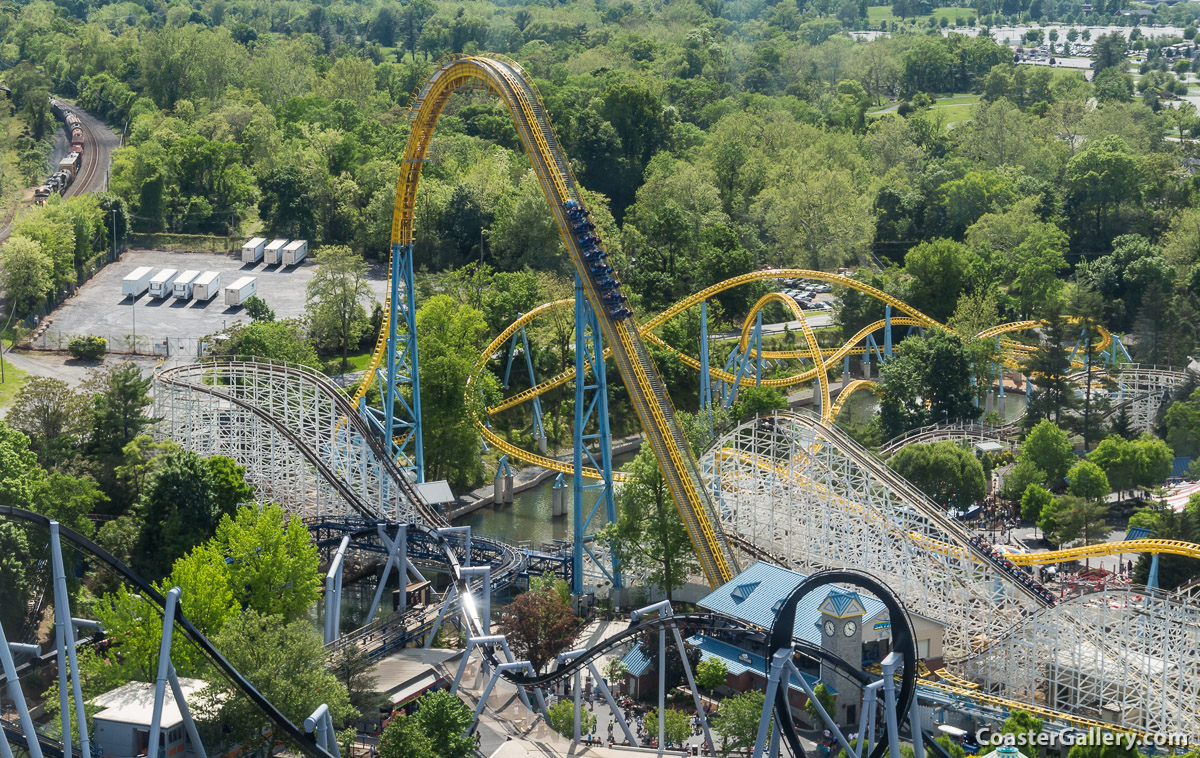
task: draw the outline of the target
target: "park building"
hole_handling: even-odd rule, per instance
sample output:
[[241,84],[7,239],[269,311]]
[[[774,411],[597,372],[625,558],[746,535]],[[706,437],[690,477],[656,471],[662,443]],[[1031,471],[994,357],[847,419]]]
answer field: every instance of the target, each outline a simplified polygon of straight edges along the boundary
[[[684,643],[699,650],[701,659],[718,658],[730,672],[725,686],[734,691],[763,690],[766,686],[766,653],[770,627],[783,600],[806,578],[804,574],[759,561],[696,603],[719,620],[724,617],[752,627],[753,631],[719,631],[695,633]],[[846,660],[859,663],[865,669],[876,667],[891,650],[890,620],[884,604],[873,597],[833,586],[826,594],[814,593],[800,600],[796,613],[794,637],[821,646]],[[656,651],[636,646],[621,659],[629,672],[625,684],[633,696],[653,691],[657,685]],[[930,669],[941,668],[944,624],[909,611],[909,617],[916,639],[918,655]],[[815,666],[800,670],[810,687],[822,682],[832,693],[847,689],[851,681],[835,670]],[[858,690],[854,683],[854,697],[838,698],[838,720],[843,724],[857,720]],[[788,697],[797,715],[801,713],[807,700],[799,686],[794,683]]]
[[[130,682],[92,699],[89,704],[100,709],[93,717],[92,755],[98,758],[128,758],[147,755],[153,713],[155,684],[143,682]],[[183,715],[168,685],[165,690],[160,723],[159,754],[163,758],[202,758],[188,737]],[[207,685],[204,681],[180,677],[179,684],[185,699],[194,705],[198,700],[198,695]]]

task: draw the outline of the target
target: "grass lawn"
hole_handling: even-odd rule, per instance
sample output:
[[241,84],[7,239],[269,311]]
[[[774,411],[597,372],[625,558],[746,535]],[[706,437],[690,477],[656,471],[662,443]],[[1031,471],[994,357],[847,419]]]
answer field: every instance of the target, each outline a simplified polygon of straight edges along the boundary
[[[937,7],[929,14],[919,18],[926,19],[931,15],[940,20],[944,15],[953,27],[956,18],[961,16],[965,21],[972,16],[977,16],[977,12],[972,8],[951,6]],[[891,5],[868,6],[868,21],[876,28],[880,22],[885,20],[891,22],[902,20],[892,13]]]
[[27,377],[27,375],[25,371],[14,366],[11,362],[4,361],[4,382],[0,384],[0,408],[7,408],[11,403],[17,393],[23,385]]
[[[948,127],[952,124],[970,119],[974,108],[980,99],[980,95],[972,94],[954,94],[949,96],[938,98],[932,107],[933,115],[942,119],[944,124]],[[881,118],[897,115],[895,109],[887,113],[881,112],[895,106],[894,102],[875,108],[869,108],[866,113]]]
[[347,366],[343,372],[340,355],[329,356],[325,358],[326,373],[333,375],[338,374],[364,370],[367,368],[372,354],[372,350],[368,350],[358,353],[352,353],[347,356]]

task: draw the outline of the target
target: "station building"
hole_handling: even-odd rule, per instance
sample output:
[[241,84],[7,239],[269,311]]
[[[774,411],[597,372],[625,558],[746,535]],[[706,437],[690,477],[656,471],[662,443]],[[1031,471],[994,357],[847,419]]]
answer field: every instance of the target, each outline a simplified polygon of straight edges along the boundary
[[[807,577],[801,573],[760,561],[701,599],[697,604],[719,618],[725,616],[753,629],[749,630],[704,632],[692,635],[684,643],[699,650],[701,659],[718,658],[730,672],[725,686],[732,691],[764,690],[766,686],[766,655],[769,630],[784,599]],[[827,592],[811,594],[799,601],[793,637],[821,646],[848,661],[859,663],[865,670],[877,666],[891,650],[891,623],[884,604],[873,597],[837,587],[829,587]],[[918,656],[931,669],[941,668],[944,625],[932,619],[909,612],[909,620],[915,633]],[[655,650],[637,646],[622,659],[629,673],[625,684],[634,697],[657,687]],[[822,682],[834,694],[853,683],[835,670],[816,667],[800,670],[810,687]],[[854,697],[838,699],[838,720],[843,723],[854,721],[859,700],[856,684]],[[801,711],[807,699],[797,684],[788,695],[795,711]]]

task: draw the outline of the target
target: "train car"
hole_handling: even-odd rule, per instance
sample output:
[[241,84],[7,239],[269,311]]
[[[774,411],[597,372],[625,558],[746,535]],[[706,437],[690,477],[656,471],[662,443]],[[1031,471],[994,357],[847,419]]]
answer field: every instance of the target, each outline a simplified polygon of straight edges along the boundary
[[81,154],[72,151],[68,156],[60,161],[59,166],[59,171],[67,173],[69,180],[73,180],[81,164]]

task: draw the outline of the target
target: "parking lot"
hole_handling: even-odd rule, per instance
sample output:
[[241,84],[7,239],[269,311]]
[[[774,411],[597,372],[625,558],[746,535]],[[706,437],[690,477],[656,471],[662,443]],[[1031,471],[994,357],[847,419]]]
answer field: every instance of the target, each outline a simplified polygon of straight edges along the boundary
[[[75,335],[93,335],[108,338],[116,350],[135,333],[139,349],[150,347],[154,351],[167,340],[172,340],[172,351],[193,352],[196,339],[219,332],[232,324],[249,320],[243,307],[226,307],[222,293],[205,303],[170,298],[156,299],[145,293],[133,300],[122,295],[122,279],[139,266],[180,270],[219,271],[223,287],[243,276],[257,277],[257,295],[266,301],[280,319],[301,316],[304,311],[306,286],[317,269],[309,258],[296,267],[267,266],[262,263],[242,264],[239,258],[224,254],[151,251],[129,251],[120,261],[105,268],[48,317],[49,323],[43,345]],[[387,289],[386,269],[380,265],[370,272],[370,285],[375,298],[382,303]]]

